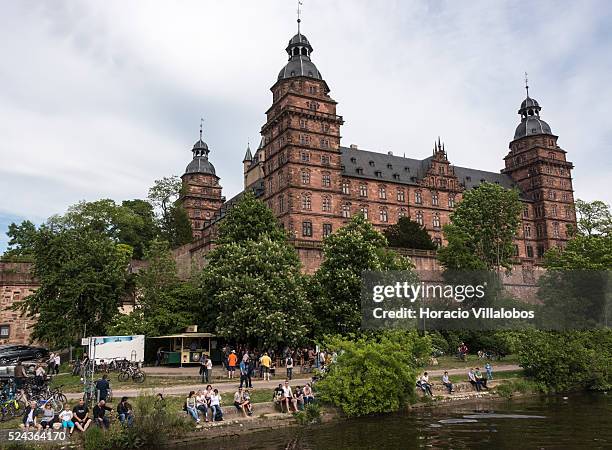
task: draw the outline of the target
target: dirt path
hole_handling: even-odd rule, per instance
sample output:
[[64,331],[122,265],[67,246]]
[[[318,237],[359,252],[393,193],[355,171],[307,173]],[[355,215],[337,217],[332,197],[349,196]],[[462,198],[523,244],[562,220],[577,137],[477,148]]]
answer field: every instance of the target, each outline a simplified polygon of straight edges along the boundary
[[[122,396],[133,397],[144,394],[149,394],[154,395],[160,392],[168,396],[179,395],[184,395],[191,390],[196,390],[204,388],[205,384],[199,383],[160,387],[156,388],[134,389],[121,389],[119,382],[112,383],[113,391],[113,397],[117,398]],[[221,382],[217,382],[213,384],[221,393],[230,392],[234,392],[239,383],[239,378],[232,381],[225,380]],[[257,379],[253,380],[253,388],[258,389],[271,389],[275,387],[285,379],[282,377],[278,377],[271,381],[264,381]],[[428,370],[428,374],[432,377],[437,377],[442,375],[445,370],[451,375],[456,375],[467,374],[468,368],[446,369],[442,368],[438,369]],[[520,370],[521,368],[515,364],[507,364],[494,366],[494,373],[499,372]],[[82,393],[66,393],[67,399],[77,399],[81,397]],[[292,384],[302,384],[307,380],[304,378],[294,378]],[[195,375],[197,375],[197,368],[188,368],[195,370]],[[190,374],[183,373],[182,376],[190,376]]]

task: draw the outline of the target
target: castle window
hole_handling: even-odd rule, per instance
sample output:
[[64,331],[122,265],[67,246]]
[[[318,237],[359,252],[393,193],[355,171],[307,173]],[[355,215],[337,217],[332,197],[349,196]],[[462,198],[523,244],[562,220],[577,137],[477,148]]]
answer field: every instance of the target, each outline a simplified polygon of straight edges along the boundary
[[525,225],[524,230],[524,237],[526,238],[530,238],[531,236],[531,229],[530,225]]
[[381,199],[386,199],[386,188],[384,185],[380,185],[378,189],[379,197]]
[[201,210],[197,209],[194,212],[195,217],[199,218],[200,216],[201,218]]
[[302,184],[306,184],[304,185],[310,184],[310,172],[307,170],[302,170],[301,172],[301,176]]
[[406,172],[410,172],[410,168],[408,167],[404,167],[404,171]]
[[310,154],[307,152],[301,152],[301,159],[303,162],[307,162],[310,161]]
[[538,257],[543,257],[545,252],[545,249],[543,245],[539,245],[537,248],[537,251]]
[[303,129],[307,129],[307,120],[305,119],[300,119],[299,124],[300,124],[300,128]]
[[404,208],[400,208],[398,211],[398,218],[406,217],[406,209]]
[[342,205],[342,217],[346,218],[350,218],[351,217],[350,204],[351,203],[346,203]]
[[518,245],[515,244],[514,246],[513,255],[516,257],[520,256],[519,255],[519,249]]
[[415,191],[415,203],[418,204],[422,204],[422,195],[421,191]]
[[321,155],[321,161],[322,165],[330,165],[330,157],[327,155]]
[[532,258],[533,258],[534,254],[533,251],[533,247],[529,245],[526,246],[526,251],[527,257]]
[[432,198],[432,205],[434,206],[438,206],[439,204],[439,196],[437,192],[432,192],[431,196]]
[[395,180],[399,180],[400,179],[400,175],[396,173],[395,174],[394,172],[393,177]]
[[368,219],[368,207],[364,205],[362,205],[360,209],[360,211],[363,215],[366,220]]
[[365,184],[360,184],[359,189],[359,193],[361,197],[366,197],[368,196],[368,192],[367,185]]
[[322,199],[322,211],[327,212],[331,212],[332,208],[331,203],[331,198],[328,196],[324,196]]
[[536,227],[536,237],[542,237],[544,234],[542,224],[537,224]]
[[307,237],[312,237],[312,222],[308,221],[304,221],[303,223],[302,221],[302,236]]
[[552,205],[551,209],[552,213],[553,218],[554,217],[557,217],[557,205]]
[[330,125],[327,123],[322,123],[322,131],[324,132],[328,132],[330,128]]
[[356,163],[356,158],[355,157],[351,157],[351,159],[350,159],[352,163]]
[[342,193],[346,195],[350,194],[350,183],[347,181],[343,181],[342,184]]
[[10,335],[10,326],[8,325],[0,325],[0,338],[8,338]]
[[323,172],[322,175],[322,186],[325,187],[330,187],[331,183],[331,177],[329,172]]
[[567,218],[571,218],[571,208],[567,206],[565,208],[565,217]]
[[456,199],[455,194],[449,194],[448,199],[448,207],[450,208],[454,208],[455,206]]
[[380,171],[375,171],[375,176],[379,178],[382,178],[382,172]]
[[284,212],[285,208],[284,195],[280,195],[278,199],[278,208],[280,212]]
[[309,142],[309,136],[301,134],[299,136],[299,140],[301,145],[307,145]]
[[324,138],[323,138],[321,139],[320,140],[320,144],[321,148],[329,148],[329,140]]
[[416,214],[416,222],[420,225],[422,226],[424,224],[423,217],[423,212],[421,211],[417,211]]
[[375,162],[371,160],[370,159],[369,164],[372,168],[373,167],[375,166]]
[[309,93],[311,94],[315,94],[317,93],[317,89],[316,86],[309,86]]
[[435,229],[439,229],[441,225],[440,224],[440,218],[438,214],[436,212],[433,217],[432,224],[434,228]]
[[388,212],[386,208],[385,207],[381,207],[380,210],[379,215],[380,221],[385,223],[388,222]]
[[559,228],[559,223],[557,222],[553,222],[553,237],[558,238],[560,237]]
[[308,194],[302,194],[301,202],[303,204],[301,205],[303,210],[311,210],[311,195],[307,193]]
[[529,216],[529,210],[528,206],[525,206],[523,210],[523,217],[528,218]]
[[405,200],[405,193],[404,189],[398,189],[397,192],[397,201],[402,202],[406,201]]
[[361,168],[357,168],[356,171],[356,173],[362,175],[363,173],[363,169]]
[[324,223],[323,226],[323,237],[327,237],[331,235],[332,233],[332,224],[326,223]]
[[390,164],[387,164],[387,168],[389,169],[393,169],[393,168],[392,164],[388,163]]

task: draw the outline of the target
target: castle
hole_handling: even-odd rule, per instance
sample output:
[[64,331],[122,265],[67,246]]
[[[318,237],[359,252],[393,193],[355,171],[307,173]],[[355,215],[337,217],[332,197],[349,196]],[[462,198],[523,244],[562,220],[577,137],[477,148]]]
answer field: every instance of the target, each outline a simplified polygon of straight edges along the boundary
[[[313,48],[305,35],[301,34],[298,21],[298,33],[291,38],[286,49],[288,59],[271,88],[272,104],[266,112],[267,119],[261,130],[261,142],[254,154],[248,146],[243,161],[244,191],[251,190],[272,209],[300,254],[306,273],[318,268],[322,239],[346,223],[352,215],[361,212],[378,229],[394,224],[402,217],[408,217],[424,226],[438,245],[444,245],[442,228],[465,191],[485,182],[518,189],[523,203],[522,226],[515,241],[515,257],[524,263],[535,265],[549,247],[563,247],[568,238],[567,225],[576,223],[571,173],[573,164],[566,160],[566,152],[557,145],[557,136],[540,116],[541,106],[527,94],[518,111],[520,120],[504,160],[504,168],[498,173],[451,165],[444,145],[438,138],[433,147],[431,157],[421,160],[364,150],[352,145],[344,148],[340,142],[343,119],[336,111],[337,103],[330,95],[330,88],[311,58]],[[177,259],[200,259],[214,244],[216,226],[242,193],[226,202],[214,167],[209,160],[209,148],[201,136],[192,149],[193,157],[182,177],[184,188],[180,200],[192,223],[194,242],[176,252]]]

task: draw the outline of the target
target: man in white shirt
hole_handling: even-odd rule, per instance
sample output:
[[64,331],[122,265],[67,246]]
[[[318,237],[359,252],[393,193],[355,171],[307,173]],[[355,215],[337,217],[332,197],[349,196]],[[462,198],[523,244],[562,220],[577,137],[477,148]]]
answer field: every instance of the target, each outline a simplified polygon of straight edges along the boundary
[[448,372],[446,371],[445,371],[442,377],[442,381],[443,385],[447,388],[448,392],[448,394],[452,394],[454,392],[453,385],[449,378]]
[[59,353],[56,353],[54,357],[54,370],[56,375],[59,374],[60,364],[61,362]]
[[285,380],[284,386],[282,387],[283,393],[282,403],[285,403],[287,407],[287,413],[290,413],[290,409],[291,409],[290,405],[293,405],[294,407],[295,412],[297,412],[297,408],[293,404],[292,398],[293,400],[293,395],[291,387],[289,385],[289,380]]

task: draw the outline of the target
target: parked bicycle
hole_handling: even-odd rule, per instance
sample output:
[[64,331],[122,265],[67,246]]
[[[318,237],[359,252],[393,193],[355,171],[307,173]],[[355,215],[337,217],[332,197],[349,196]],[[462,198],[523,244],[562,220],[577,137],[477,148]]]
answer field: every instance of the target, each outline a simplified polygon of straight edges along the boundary
[[118,377],[118,381],[123,382],[129,381],[130,377],[135,383],[142,383],[145,381],[146,375],[142,370],[135,365],[130,365],[120,371]]

